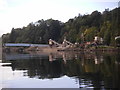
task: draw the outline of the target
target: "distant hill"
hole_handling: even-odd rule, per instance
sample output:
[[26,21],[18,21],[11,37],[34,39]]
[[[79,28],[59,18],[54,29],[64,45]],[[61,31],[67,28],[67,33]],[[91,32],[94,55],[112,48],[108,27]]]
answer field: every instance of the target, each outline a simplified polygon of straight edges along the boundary
[[[120,8],[116,8],[110,11],[108,10],[106,10],[102,13],[101,13],[97,11],[92,12],[90,15],[80,15],[74,18],[70,19],[65,23],[64,23],[60,21],[51,19],[45,20],[38,20],[37,22],[33,23],[31,23],[25,27],[21,28],[13,28],[10,33],[2,35],[3,41],[3,43],[34,43],[38,44],[39,43],[43,44],[44,43],[48,43],[48,41],[50,38],[56,41],[61,42],[62,42],[63,38],[66,37],[66,39],[73,43],[77,42],[82,43],[84,39],[85,42],[93,41],[94,37],[97,36],[102,37],[104,41],[104,44],[109,45],[115,45],[115,38],[116,36],[120,36]],[[64,16],[63,17],[64,19]]]

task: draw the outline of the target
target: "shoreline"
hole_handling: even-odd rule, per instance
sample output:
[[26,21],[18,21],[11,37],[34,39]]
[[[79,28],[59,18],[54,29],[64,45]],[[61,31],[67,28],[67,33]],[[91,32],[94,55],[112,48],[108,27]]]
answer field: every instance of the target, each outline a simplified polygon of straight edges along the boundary
[[24,52],[35,51],[48,52],[60,52],[64,51],[67,52],[71,51],[82,52],[80,51],[85,52],[97,52],[95,51],[104,52],[119,52],[120,50],[120,48],[88,48],[84,49],[78,48],[69,48],[65,49],[54,47],[50,48],[52,47],[31,47],[27,48],[23,47],[3,47],[2,50],[2,52],[7,52],[5,53],[14,52]]

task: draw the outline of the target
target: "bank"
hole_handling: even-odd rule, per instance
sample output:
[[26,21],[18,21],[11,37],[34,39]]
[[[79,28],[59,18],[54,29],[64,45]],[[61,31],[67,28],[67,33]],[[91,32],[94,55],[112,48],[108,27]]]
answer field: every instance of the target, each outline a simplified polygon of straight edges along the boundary
[[52,47],[48,46],[44,47],[40,46],[42,47],[35,46],[37,47],[31,46],[29,47],[4,47],[2,48],[3,52],[9,53],[12,52],[25,52],[34,51],[38,52],[36,51],[47,52],[53,52],[68,51],[74,51],[81,52],[79,51],[90,52],[88,51],[93,52],[97,51],[104,52],[114,52],[118,51],[116,52],[120,51],[120,48],[118,47],[105,46],[103,47],[104,46],[100,47],[101,46],[88,48],[73,47],[64,48],[63,46],[63,48],[61,47],[62,48],[58,47]]

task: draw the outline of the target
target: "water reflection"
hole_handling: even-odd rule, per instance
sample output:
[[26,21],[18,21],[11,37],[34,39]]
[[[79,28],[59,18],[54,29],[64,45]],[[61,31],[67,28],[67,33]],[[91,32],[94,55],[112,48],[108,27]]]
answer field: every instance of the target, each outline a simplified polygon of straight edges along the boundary
[[[8,63],[12,63],[8,66],[11,66],[13,71],[18,70],[28,70],[22,74],[24,75],[22,76],[29,76],[29,78],[44,79],[49,79],[60,78],[64,76],[67,76],[75,79],[77,84],[78,83],[79,83],[79,87],[82,88],[84,87],[104,89],[105,88],[116,88],[120,89],[119,81],[120,79],[120,54],[118,53],[110,53],[92,52],[85,52],[87,53],[81,52],[64,52],[52,53],[31,52],[27,53],[21,54],[16,53],[8,54],[4,54],[4,60],[1,62]],[[3,65],[6,66],[8,65]]]

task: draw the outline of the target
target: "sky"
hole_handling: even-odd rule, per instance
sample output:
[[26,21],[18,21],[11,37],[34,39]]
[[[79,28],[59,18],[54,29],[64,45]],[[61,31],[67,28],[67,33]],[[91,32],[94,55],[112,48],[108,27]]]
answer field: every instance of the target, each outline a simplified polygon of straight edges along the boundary
[[57,20],[59,20],[63,22],[67,22],[70,18],[75,18],[73,17],[78,16],[78,14],[82,14],[82,15],[86,14],[90,14],[94,11],[97,10],[101,12],[102,12],[106,9],[109,8],[109,10],[111,10],[119,6],[118,5],[119,0],[0,0],[0,37],[2,34],[9,33],[10,33],[12,28],[22,28],[23,26],[27,26],[29,23],[34,22],[35,22],[42,19],[46,20],[51,18]]

